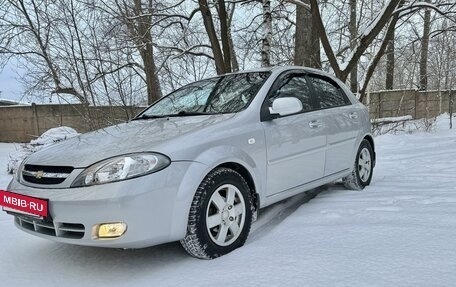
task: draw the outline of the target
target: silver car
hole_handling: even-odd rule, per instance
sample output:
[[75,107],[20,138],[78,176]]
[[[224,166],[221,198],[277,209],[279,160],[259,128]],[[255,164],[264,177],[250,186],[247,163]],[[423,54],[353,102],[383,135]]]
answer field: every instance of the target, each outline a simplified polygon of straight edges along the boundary
[[[150,106],[129,122],[84,134],[51,146],[30,156],[22,163],[5,196],[9,204],[4,209],[14,216],[15,225],[23,231],[48,239],[71,244],[118,248],[140,248],[178,240],[192,256],[209,259],[223,255],[243,245],[247,238],[253,221],[261,208],[302,192],[341,179],[348,188],[359,190],[370,184],[375,161],[374,145],[367,108],[359,102],[341,81],[321,71],[300,67],[274,67],[219,76],[189,84],[169,94]],[[27,205],[28,200],[33,201],[36,212]]]

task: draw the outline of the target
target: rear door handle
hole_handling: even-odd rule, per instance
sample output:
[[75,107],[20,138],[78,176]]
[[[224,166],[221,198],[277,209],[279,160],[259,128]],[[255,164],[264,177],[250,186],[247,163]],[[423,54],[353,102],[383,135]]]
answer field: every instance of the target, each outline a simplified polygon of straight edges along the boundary
[[309,122],[309,127],[314,129],[317,128],[321,127],[321,122],[318,120],[314,120]]
[[358,116],[357,112],[351,112],[347,115],[352,119],[357,119],[358,117]]

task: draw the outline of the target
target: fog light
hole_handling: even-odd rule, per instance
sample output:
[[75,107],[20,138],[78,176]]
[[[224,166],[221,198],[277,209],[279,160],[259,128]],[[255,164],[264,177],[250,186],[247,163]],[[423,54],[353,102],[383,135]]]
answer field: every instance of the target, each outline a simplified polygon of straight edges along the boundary
[[116,238],[122,236],[125,232],[128,226],[124,223],[119,222],[117,223],[109,223],[99,224],[97,229],[98,229],[96,234],[98,238]]

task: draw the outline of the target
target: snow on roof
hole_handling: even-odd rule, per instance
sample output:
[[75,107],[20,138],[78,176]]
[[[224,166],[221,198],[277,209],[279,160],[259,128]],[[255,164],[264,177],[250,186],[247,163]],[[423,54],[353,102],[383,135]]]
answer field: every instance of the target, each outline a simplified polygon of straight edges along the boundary
[[29,105],[29,103],[22,102],[9,99],[1,98],[0,99],[0,106],[4,106],[17,105]]

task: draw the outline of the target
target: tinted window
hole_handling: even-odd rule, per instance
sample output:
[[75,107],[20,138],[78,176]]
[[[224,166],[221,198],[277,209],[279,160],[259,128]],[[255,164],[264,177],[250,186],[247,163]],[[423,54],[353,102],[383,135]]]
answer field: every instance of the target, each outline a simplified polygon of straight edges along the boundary
[[270,105],[274,99],[284,97],[293,97],[298,98],[301,102],[303,107],[303,111],[310,111],[313,109],[311,93],[308,85],[304,75],[290,75],[283,79],[281,84],[278,88],[270,97]]
[[313,85],[316,91],[317,95],[317,100],[319,103],[321,108],[328,108],[346,105],[350,103],[341,90],[334,84],[322,78],[313,77],[309,77],[309,78]]

